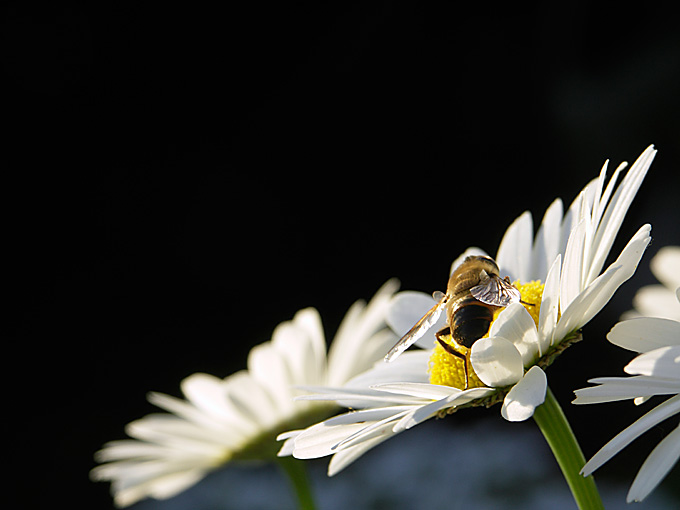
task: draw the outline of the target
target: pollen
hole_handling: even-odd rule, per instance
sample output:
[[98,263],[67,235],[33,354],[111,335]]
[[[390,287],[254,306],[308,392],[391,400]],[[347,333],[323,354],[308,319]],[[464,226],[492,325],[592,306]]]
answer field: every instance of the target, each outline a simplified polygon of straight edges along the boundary
[[431,384],[451,386],[462,389],[465,388],[465,363],[468,369],[468,389],[476,387],[484,386],[475,373],[469,360],[469,355],[470,349],[464,346],[459,344],[453,339],[451,334],[439,336],[441,339],[453,347],[455,351],[463,355],[465,359],[453,355],[446,351],[442,346],[437,343],[430,357],[428,370],[430,377],[429,379]]
[[[518,282],[513,282],[513,284],[520,292],[523,303],[525,307],[537,325],[538,325],[541,302],[544,286],[538,279],[524,284]],[[494,319],[495,319],[496,315],[501,312],[496,312]]]
[[[451,354],[436,342],[428,364],[429,380],[431,384],[450,386],[465,390],[465,364],[467,364],[468,378],[468,389],[484,386],[475,373],[469,359],[470,349],[458,343],[450,334],[440,335],[441,340],[452,346],[454,350],[462,355],[465,359]],[[525,284],[517,282],[512,283],[520,292],[523,304],[537,325],[538,323],[541,300],[544,285],[539,281],[532,281]],[[494,321],[503,309],[499,308],[494,315]],[[489,337],[487,333],[484,337]]]

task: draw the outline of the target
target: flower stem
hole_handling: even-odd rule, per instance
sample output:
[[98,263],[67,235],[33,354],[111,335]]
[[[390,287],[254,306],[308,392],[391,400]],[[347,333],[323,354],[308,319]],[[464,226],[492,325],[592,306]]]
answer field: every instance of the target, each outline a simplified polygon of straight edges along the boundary
[[604,509],[599,493],[592,475],[584,477],[579,473],[585,462],[585,458],[566,418],[552,391],[548,387],[545,402],[536,408],[533,417],[549,445],[560,467],[579,509],[584,510]]
[[303,461],[290,457],[279,457],[277,460],[282,469],[286,473],[291,484],[296,494],[300,510],[315,510],[315,505],[313,495],[309,481]]

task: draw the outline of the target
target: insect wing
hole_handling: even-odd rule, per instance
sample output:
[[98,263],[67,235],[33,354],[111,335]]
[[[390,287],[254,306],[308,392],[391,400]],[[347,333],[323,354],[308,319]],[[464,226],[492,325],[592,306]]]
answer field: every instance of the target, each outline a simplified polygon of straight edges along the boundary
[[477,300],[489,305],[505,307],[512,303],[520,301],[521,295],[518,289],[509,282],[497,276],[493,276],[488,278],[482,283],[470,289],[470,292]]
[[421,337],[437,322],[441,313],[445,306],[447,301],[444,297],[436,304],[403,336],[390,350],[384,358],[386,362],[390,362],[394,360]]

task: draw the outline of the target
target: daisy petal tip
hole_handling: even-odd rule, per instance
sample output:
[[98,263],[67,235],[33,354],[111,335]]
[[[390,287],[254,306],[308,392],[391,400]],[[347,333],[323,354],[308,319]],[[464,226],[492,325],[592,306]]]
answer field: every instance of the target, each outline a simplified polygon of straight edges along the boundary
[[505,397],[501,411],[501,415],[508,421],[515,422],[525,421],[533,416],[535,409],[543,403],[545,399],[547,388],[547,379],[545,373],[541,368],[534,366],[525,374],[524,378],[511,389]]

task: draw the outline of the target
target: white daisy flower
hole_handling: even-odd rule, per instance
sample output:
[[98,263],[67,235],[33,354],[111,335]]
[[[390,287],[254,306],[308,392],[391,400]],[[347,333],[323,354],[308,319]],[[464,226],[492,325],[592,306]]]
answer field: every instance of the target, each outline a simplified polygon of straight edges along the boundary
[[[335,474],[369,449],[392,436],[434,416],[449,414],[465,406],[491,405],[502,400],[501,414],[509,421],[527,420],[545,399],[547,384],[544,369],[569,345],[581,339],[579,330],[598,313],[622,283],[632,276],[650,240],[650,225],[641,226],[614,263],[601,271],[625,215],[655,155],[654,147],[649,147],[638,159],[617,188],[616,181],[625,164],[620,165],[605,188],[606,163],[597,179],[587,185],[565,214],[559,198],[549,207],[534,239],[531,214],[525,212],[509,227],[500,245],[496,259],[502,276],[510,275],[521,294],[521,303],[512,303],[497,313],[486,338],[476,340],[470,349],[456,343],[449,335],[443,335],[450,349],[446,349],[436,342],[434,334],[445,324],[442,316],[415,344],[428,350],[407,352],[390,364],[379,364],[341,388],[307,388],[315,393],[298,399],[334,401],[359,410],[335,417],[307,429],[279,436],[288,440],[279,455],[292,453],[297,459],[333,455],[328,474]],[[394,298],[387,321],[402,336],[437,302],[424,293],[402,292]],[[452,264],[453,271],[467,255],[484,253],[477,248],[471,248]],[[463,357],[451,356],[450,350],[456,350]]]
[[95,456],[101,464],[91,471],[92,479],[112,481],[112,493],[117,506],[126,506],[146,497],[164,499],[175,495],[196,483],[210,471],[232,460],[247,459],[275,459],[278,446],[275,441],[276,434],[294,427],[306,426],[334,413],[337,407],[329,403],[294,401],[297,385],[323,385],[338,386],[372,366],[397,339],[385,322],[389,303],[398,285],[392,279],[380,289],[368,305],[358,300],[347,312],[327,353],[321,319],[313,307],[299,311],[292,320],[276,326],[271,340],[255,347],[249,353],[248,368],[222,379],[203,373],[192,374],[181,382],[185,400],[154,392],[149,394],[149,401],[169,413],[149,415],[126,426],[126,433],[134,439],[108,442]]
[[[680,321],[653,317],[640,317],[624,321],[615,325],[608,335],[608,340],[615,345],[639,353],[623,370],[633,377],[605,377],[588,380],[598,386],[576,390],[575,404],[590,404],[632,399],[639,406],[653,396],[672,396],[648,412],[602,447],[586,464],[582,470],[584,476],[589,475],[605,463],[640,435],[671,417],[680,413]],[[641,501],[652,492],[680,458],[680,425],[678,425],[656,446],[641,467],[628,493],[627,502]],[[675,293],[676,304],[680,305],[680,288]]]
[[622,318],[626,319],[643,316],[650,317],[658,317],[676,320],[680,320],[680,306],[676,299],[676,292],[680,287],[680,246],[667,246],[660,249],[650,262],[651,271],[660,283],[652,285],[645,286],[638,290],[633,299],[634,311],[625,313]]

